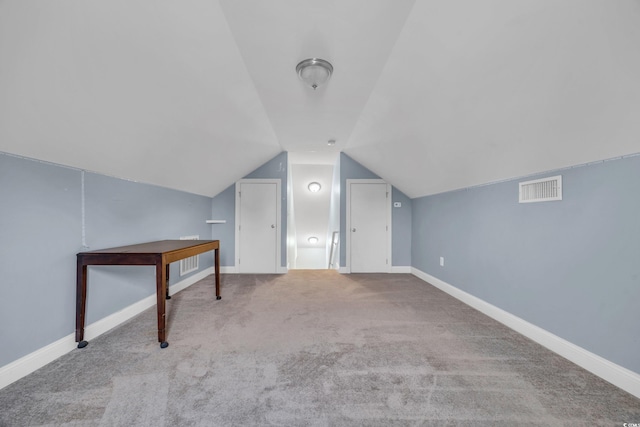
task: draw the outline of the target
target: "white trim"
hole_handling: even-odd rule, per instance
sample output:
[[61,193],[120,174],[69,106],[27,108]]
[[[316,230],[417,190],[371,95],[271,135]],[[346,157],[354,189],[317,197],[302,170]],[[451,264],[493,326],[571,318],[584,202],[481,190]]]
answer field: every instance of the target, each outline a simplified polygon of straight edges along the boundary
[[586,350],[520,318],[478,298],[416,268],[412,268],[412,274],[430,284],[525,336],[603,379],[635,396],[640,398],[640,375]]
[[[220,267],[220,273],[223,274],[239,274],[236,266],[222,266],[224,267]],[[284,274],[288,273],[289,268],[285,267],[279,267],[277,270],[276,274]]]
[[235,246],[234,261],[236,272],[239,272],[238,262],[240,255],[240,238],[238,228],[240,225],[240,180],[235,183],[235,219],[235,227],[234,232]]
[[[390,269],[389,273],[392,274],[412,274],[412,267],[408,266],[392,266]],[[339,273],[344,274],[348,274],[352,273],[345,267],[340,267],[338,270]]]
[[276,241],[276,262],[275,271],[277,275],[282,268],[287,268],[285,267],[281,267],[281,240],[282,226],[283,228],[281,215],[282,207],[281,185],[282,185],[281,179],[241,179],[235,183],[235,225],[236,229],[234,230],[235,240],[235,257],[236,271],[241,274],[241,269],[238,262],[240,255],[240,237],[238,231],[240,225],[240,185],[243,183],[255,183],[276,184],[276,202],[277,206],[276,213],[276,222],[277,226]]
[[[392,249],[392,186],[381,179],[346,179],[346,239],[345,246],[346,254],[345,273],[351,273],[351,254],[350,250],[351,244],[351,231],[350,221],[351,205],[350,200],[351,184],[365,184],[369,183],[376,184],[386,184],[387,188],[387,221],[388,227],[386,235],[387,239],[386,253],[387,255],[387,272],[391,272]],[[340,267],[340,272],[342,272],[344,268]]]
[[391,269],[390,273],[397,274],[411,274],[412,272],[412,267],[408,266],[392,266]]
[[[62,338],[4,366],[0,367],[0,389],[7,386],[73,350],[77,348],[75,340],[75,332]],[[156,304],[156,295],[153,294],[119,311],[88,325],[85,329],[85,339],[89,341],[112,329]],[[210,267],[169,287],[171,294],[175,294],[208,276],[215,273],[214,267]]]
[[392,238],[393,218],[392,214],[393,204],[393,199],[392,188],[391,184],[387,183],[387,187],[386,191],[387,197],[387,254],[387,272],[390,273],[392,272],[392,255],[393,257],[392,249],[393,245],[392,242]]
[[33,352],[11,363],[0,368],[0,389],[5,387],[51,362],[76,348],[77,344],[75,341],[75,333],[73,333]]
[[[173,285],[169,285],[170,295],[172,295],[181,291],[201,280],[211,275],[215,274],[215,266],[213,266],[205,269]],[[156,294],[152,295],[154,302],[151,306],[155,305]]]

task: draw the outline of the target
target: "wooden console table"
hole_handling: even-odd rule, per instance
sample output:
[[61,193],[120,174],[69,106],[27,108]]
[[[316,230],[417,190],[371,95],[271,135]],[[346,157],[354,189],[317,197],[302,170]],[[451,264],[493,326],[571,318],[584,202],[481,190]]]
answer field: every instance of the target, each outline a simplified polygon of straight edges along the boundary
[[166,339],[166,321],[165,317],[166,301],[169,297],[168,292],[169,267],[170,263],[202,253],[215,250],[215,289],[217,300],[221,299],[220,292],[219,251],[219,240],[165,240],[140,244],[79,253],[77,255],[76,321],[76,340],[79,349],[85,347],[88,343],[83,340],[84,336],[87,280],[87,266],[92,265],[155,265],[156,271],[157,314],[158,332],[158,340],[162,349],[168,346]]

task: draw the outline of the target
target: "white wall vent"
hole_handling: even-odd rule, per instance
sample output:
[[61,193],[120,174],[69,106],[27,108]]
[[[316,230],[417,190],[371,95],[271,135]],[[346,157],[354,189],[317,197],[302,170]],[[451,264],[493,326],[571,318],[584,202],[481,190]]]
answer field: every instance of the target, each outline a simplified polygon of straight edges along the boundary
[[539,179],[519,183],[519,203],[526,203],[562,200],[562,175]]
[[[180,260],[180,276],[190,273],[199,269],[199,255],[194,256],[190,257]],[[180,237],[180,240],[199,240],[199,234],[194,236],[186,236]]]

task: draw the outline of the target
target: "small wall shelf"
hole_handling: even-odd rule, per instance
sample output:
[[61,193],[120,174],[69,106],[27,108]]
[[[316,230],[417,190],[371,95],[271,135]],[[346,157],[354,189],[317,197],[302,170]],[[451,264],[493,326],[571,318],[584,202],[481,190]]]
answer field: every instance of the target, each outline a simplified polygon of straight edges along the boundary
[[209,224],[222,224],[226,223],[226,220],[206,220],[206,223]]

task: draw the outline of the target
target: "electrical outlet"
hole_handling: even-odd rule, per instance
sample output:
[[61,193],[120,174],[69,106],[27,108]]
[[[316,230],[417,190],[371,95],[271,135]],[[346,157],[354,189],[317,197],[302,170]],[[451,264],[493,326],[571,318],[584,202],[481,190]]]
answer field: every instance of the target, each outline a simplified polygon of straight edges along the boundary
[[394,207],[396,208],[400,208],[402,206],[401,202],[394,202]]
[[440,257],[440,266],[444,266],[444,257]]

